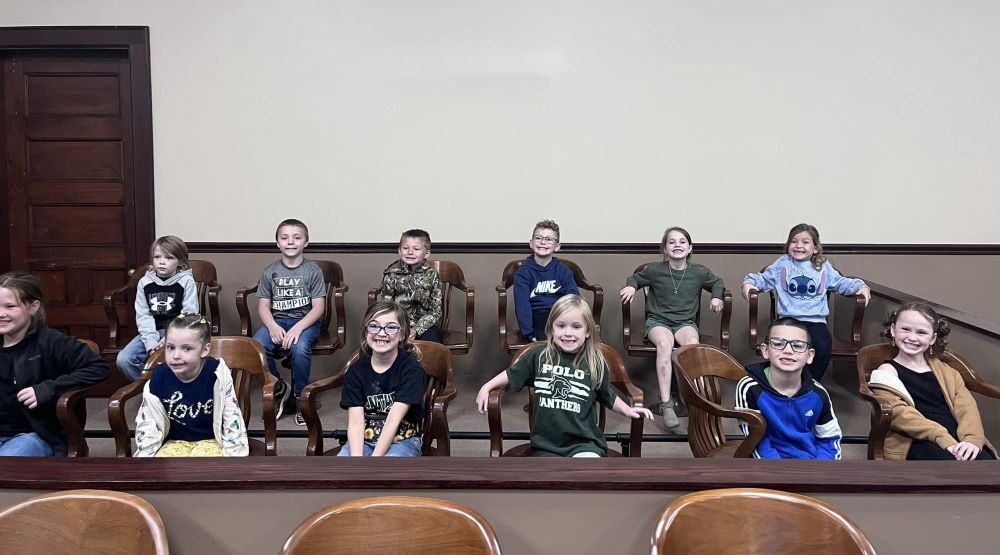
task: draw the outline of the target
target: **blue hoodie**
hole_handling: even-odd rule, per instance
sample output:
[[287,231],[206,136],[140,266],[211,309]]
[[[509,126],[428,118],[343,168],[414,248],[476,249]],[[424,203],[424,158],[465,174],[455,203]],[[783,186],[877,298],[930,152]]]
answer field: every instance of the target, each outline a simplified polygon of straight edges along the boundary
[[[788,397],[776,391],[767,380],[765,370],[767,362],[746,366],[747,375],[738,382],[736,390],[736,407],[759,410],[767,424],[765,435],[754,452],[754,458],[779,459],[840,459],[842,433],[827,391],[817,382],[813,380],[807,368],[802,370],[802,385],[795,395]],[[744,435],[748,435],[748,427],[741,422],[740,427]]]
[[531,254],[524,262],[515,274],[513,288],[515,311],[521,334],[528,339],[536,335],[533,328],[532,313],[538,311],[548,311],[559,297],[569,294],[580,294],[571,270],[554,256],[546,266],[539,265]]
[[866,284],[862,279],[844,277],[826,260],[820,270],[816,270],[811,260],[796,261],[786,254],[764,269],[762,273],[750,273],[745,276],[744,283],[750,283],[761,292],[776,291],[778,300],[777,317],[791,317],[804,322],[826,322],[829,311],[827,295],[828,290],[847,296],[856,294]]

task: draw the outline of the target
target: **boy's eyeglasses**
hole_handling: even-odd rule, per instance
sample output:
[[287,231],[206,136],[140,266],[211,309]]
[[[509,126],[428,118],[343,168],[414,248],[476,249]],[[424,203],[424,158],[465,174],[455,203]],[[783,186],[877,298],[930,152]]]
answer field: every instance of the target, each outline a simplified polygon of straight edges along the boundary
[[557,238],[551,237],[536,236],[532,236],[532,240],[541,244],[553,244],[558,242]]
[[374,322],[372,322],[367,325],[367,332],[372,335],[377,335],[384,331],[387,336],[392,337],[396,335],[400,332],[401,328],[398,324],[392,323],[382,326]]
[[778,350],[783,350],[786,345],[790,345],[793,352],[800,353],[806,352],[810,346],[808,342],[803,340],[790,340],[778,337],[771,337],[767,339],[767,344],[772,348]]

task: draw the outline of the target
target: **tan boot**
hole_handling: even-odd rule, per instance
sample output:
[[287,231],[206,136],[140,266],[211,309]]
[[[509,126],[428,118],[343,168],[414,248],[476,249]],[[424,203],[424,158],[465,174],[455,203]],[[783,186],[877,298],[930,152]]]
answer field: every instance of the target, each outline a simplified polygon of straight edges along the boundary
[[676,400],[672,399],[658,403],[663,419],[662,421],[664,429],[668,431],[672,431],[679,427],[680,423],[675,409],[676,407]]

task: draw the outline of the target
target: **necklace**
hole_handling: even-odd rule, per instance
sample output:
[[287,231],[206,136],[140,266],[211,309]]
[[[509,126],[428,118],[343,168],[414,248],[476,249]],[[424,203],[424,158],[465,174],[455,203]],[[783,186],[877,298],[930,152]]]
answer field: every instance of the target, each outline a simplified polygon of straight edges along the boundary
[[678,294],[678,290],[684,279],[686,275],[687,266],[685,266],[684,270],[681,277],[679,281],[675,281],[672,269],[668,263],[668,269],[670,273],[673,289],[674,294],[676,295]]

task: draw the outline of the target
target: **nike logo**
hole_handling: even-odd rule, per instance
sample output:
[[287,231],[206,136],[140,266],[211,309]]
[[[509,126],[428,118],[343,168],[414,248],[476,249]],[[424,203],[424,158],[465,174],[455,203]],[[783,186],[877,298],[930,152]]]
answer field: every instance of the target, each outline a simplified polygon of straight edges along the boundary
[[557,284],[556,280],[548,280],[544,281],[538,282],[534,290],[530,294],[529,298],[534,298],[538,294],[552,294],[557,292],[562,288]]

